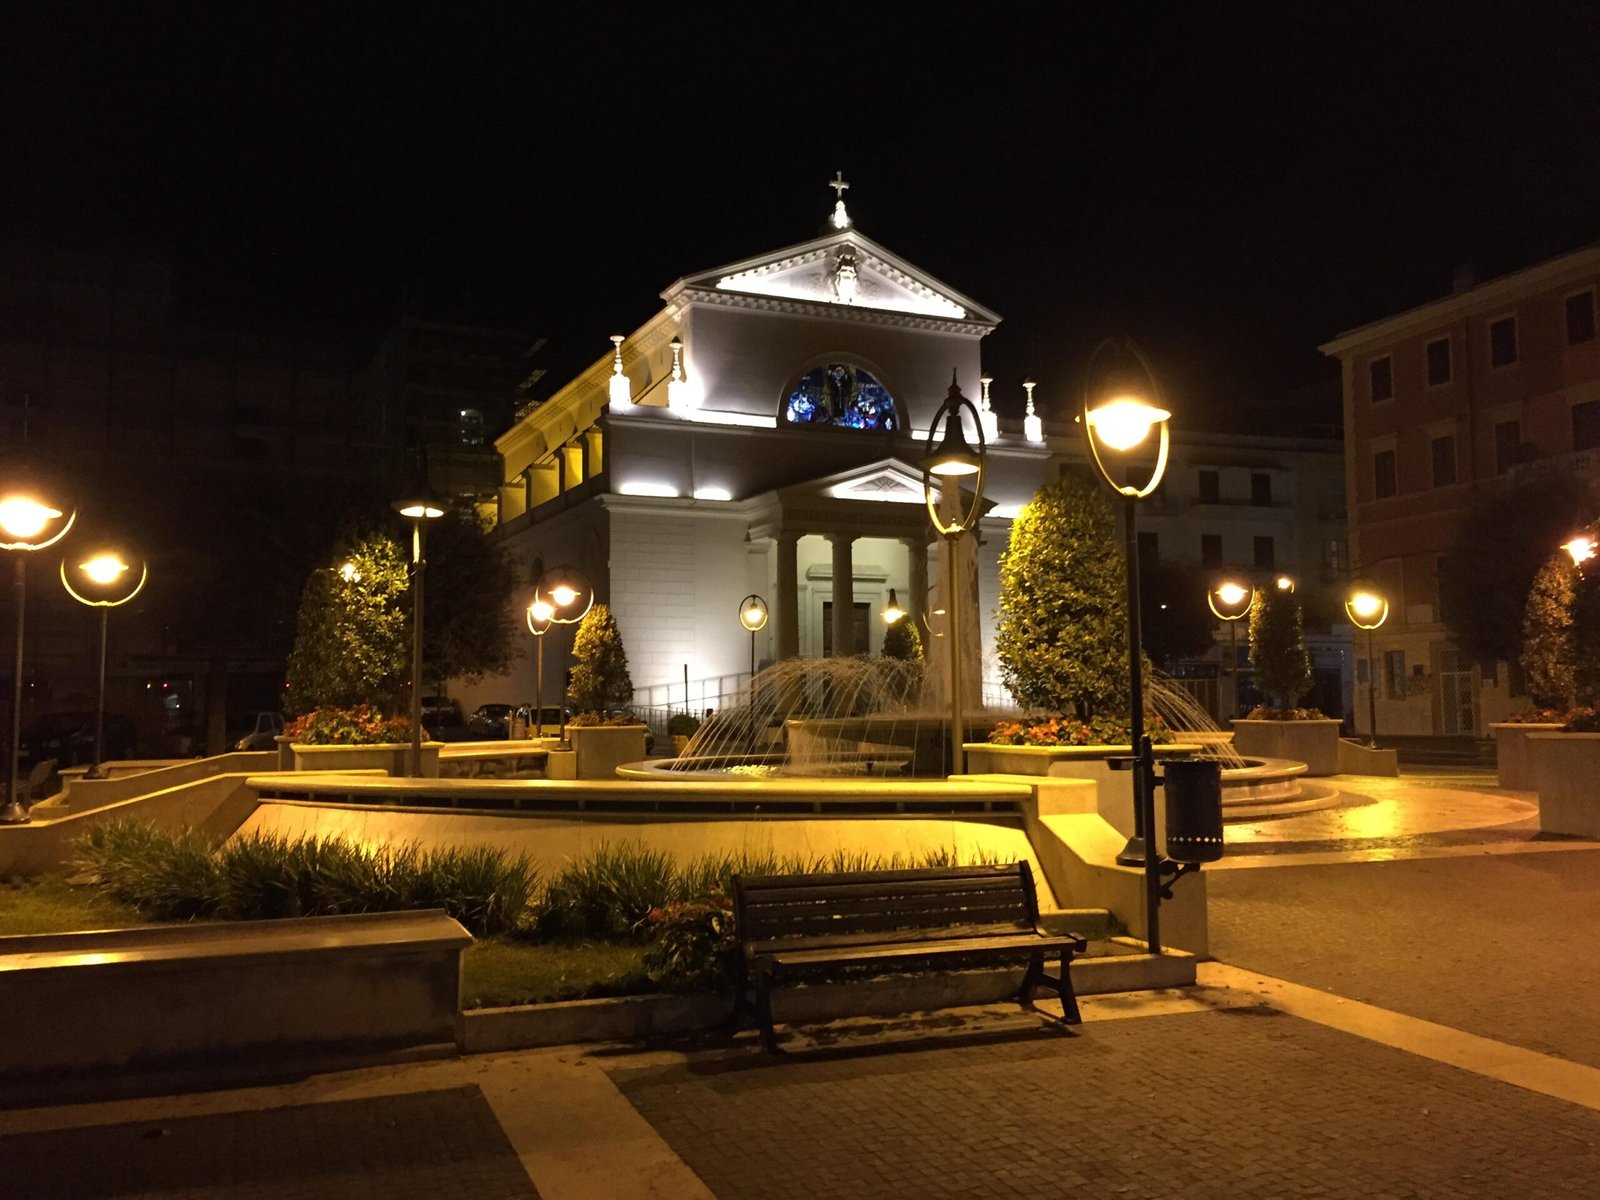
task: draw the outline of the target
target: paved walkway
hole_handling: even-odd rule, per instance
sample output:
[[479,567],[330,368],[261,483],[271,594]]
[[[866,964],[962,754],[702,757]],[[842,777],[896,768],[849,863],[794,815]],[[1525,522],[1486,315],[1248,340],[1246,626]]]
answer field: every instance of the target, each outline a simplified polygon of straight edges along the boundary
[[1373,783],[1363,804],[1241,828],[1241,849],[1210,876],[1216,963],[1201,966],[1201,987],[1183,993],[1087,997],[1084,1025],[1072,1036],[1005,1006],[895,1022],[847,1022],[790,1044],[803,1053],[771,1061],[752,1044],[684,1050],[549,1050],[318,1076],[285,1085],[0,1113],[0,1196],[92,1198],[383,1197],[717,1200],[853,1197],[1444,1197],[1594,1196],[1600,1172],[1600,1035],[1595,1018],[1600,971],[1600,846],[1538,840],[1522,797],[1439,779]]

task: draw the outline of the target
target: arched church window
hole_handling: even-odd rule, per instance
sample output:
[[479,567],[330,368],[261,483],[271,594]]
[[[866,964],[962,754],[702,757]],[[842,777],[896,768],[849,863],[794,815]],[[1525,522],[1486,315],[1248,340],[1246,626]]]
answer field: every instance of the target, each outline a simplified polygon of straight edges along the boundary
[[892,396],[877,378],[863,368],[845,364],[831,364],[811,369],[804,374],[786,401],[785,419],[789,424],[826,426],[875,431],[891,431],[898,428],[895,406]]

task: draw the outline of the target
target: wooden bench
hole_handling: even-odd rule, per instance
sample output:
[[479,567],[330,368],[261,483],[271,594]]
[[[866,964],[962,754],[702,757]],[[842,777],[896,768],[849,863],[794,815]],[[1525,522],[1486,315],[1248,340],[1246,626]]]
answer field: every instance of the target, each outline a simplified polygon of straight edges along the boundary
[[[1059,995],[1068,1024],[1081,1020],[1069,974],[1072,956],[1085,950],[1086,940],[1077,934],[1053,935],[1041,930],[1032,868],[1026,861],[1001,865],[865,872],[733,878],[735,913],[745,975],[739,994],[740,1011],[749,1006],[750,989],[764,1049],[777,1052],[771,1009],[771,989],[786,980],[856,968],[881,968],[883,973],[947,969],[992,962],[1028,963],[1017,999],[1027,1008],[1041,985]],[[1059,956],[1059,975],[1045,974],[1046,956]]]

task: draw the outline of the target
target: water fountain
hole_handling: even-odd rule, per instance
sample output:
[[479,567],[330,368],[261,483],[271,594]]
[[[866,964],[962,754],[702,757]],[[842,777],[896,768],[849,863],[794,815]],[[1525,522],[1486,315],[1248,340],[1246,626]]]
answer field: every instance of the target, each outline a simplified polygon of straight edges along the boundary
[[[742,701],[715,713],[703,723],[680,756],[619,767],[623,778],[688,780],[787,777],[883,779],[944,778],[949,760],[947,715],[921,702],[923,665],[878,657],[788,659],[759,673]],[[1177,745],[1164,751],[1218,759],[1223,766],[1224,809],[1295,802],[1302,798],[1304,764],[1283,760],[1245,759],[1229,743],[1229,738],[1186,690],[1158,675],[1150,688],[1151,706],[1173,732]],[[981,739],[997,720],[1018,718],[1020,713],[991,710],[968,718],[966,736]],[[1105,772],[1104,762],[1084,761],[1084,774],[1097,777]],[[1108,747],[1100,759],[1117,752]]]

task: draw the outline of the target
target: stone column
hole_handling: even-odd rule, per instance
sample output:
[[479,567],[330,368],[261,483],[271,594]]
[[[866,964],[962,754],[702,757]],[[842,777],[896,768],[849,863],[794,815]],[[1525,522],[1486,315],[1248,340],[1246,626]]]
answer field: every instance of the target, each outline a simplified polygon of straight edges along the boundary
[[907,548],[909,564],[908,595],[901,599],[901,605],[907,614],[905,619],[917,622],[919,634],[927,641],[927,630],[921,623],[926,606],[928,591],[928,546],[925,536],[901,539]]
[[853,549],[854,535],[828,534],[832,549],[832,655],[840,657],[849,657],[855,653],[853,607]]
[[776,656],[779,661],[799,657],[799,626],[797,548],[800,534],[782,531],[775,536],[776,554],[776,583],[773,608],[776,625]]

